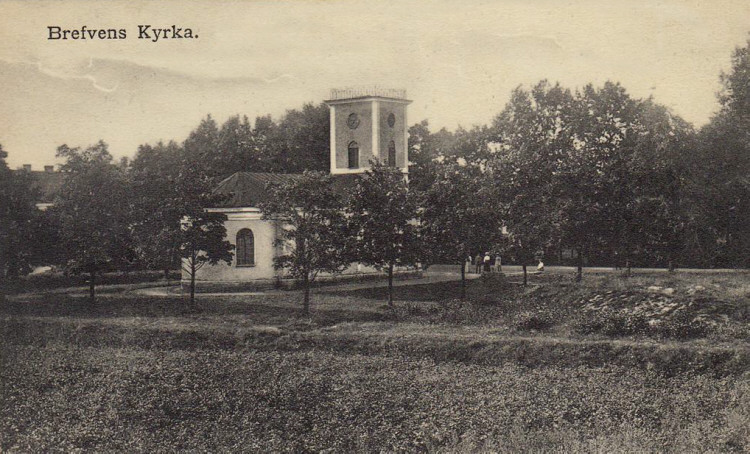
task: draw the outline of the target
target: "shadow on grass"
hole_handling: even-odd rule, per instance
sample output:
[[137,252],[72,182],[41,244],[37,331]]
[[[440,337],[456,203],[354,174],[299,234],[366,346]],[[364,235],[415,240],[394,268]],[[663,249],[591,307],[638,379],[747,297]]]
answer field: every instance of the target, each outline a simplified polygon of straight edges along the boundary
[[349,298],[313,294],[312,314],[306,316],[302,314],[301,296],[293,292],[274,295],[208,297],[199,295],[192,306],[186,298],[181,297],[157,298],[146,296],[127,294],[115,294],[97,298],[96,302],[92,304],[87,298],[56,294],[45,294],[38,297],[21,300],[6,300],[0,304],[0,315],[18,317],[59,318],[128,318],[137,317],[152,318],[175,317],[211,318],[230,317],[245,317],[254,323],[285,324],[301,319],[309,320],[319,327],[344,322],[364,322],[385,320],[388,316],[375,304],[359,304]]
[[[441,301],[460,297],[460,281],[451,281],[449,282],[444,282],[425,284],[419,284],[394,287],[394,299],[401,301]],[[332,289],[328,290],[320,289],[320,293],[363,299],[388,301],[388,287],[374,287],[372,288],[364,288],[352,290],[338,290]]]
[[[393,288],[394,300],[405,302],[442,302],[461,298],[461,280],[431,283],[397,286]],[[480,279],[466,281],[466,300],[478,303],[495,303],[501,298],[517,292],[519,285],[508,283],[502,275],[491,275]],[[332,289],[319,291],[322,293],[359,299],[387,301],[388,297],[388,287],[373,287],[350,290],[340,290]]]

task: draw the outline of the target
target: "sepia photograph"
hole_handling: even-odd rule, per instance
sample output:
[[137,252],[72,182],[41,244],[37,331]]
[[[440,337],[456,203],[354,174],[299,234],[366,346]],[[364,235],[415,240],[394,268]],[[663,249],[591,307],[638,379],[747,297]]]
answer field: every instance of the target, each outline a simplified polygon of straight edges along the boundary
[[210,453],[637,453],[750,452],[750,3],[744,0],[577,0],[206,0],[202,1],[0,0],[0,452]]

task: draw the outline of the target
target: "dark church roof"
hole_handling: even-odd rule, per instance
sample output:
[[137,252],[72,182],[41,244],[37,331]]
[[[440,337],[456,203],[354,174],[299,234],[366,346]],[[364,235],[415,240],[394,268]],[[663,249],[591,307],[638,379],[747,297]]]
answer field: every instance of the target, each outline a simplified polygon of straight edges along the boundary
[[[275,183],[280,184],[300,178],[302,174],[261,173],[247,172],[237,172],[219,183],[214,192],[228,197],[220,206],[224,208],[257,207],[259,203],[268,200],[269,195],[267,189],[268,183]],[[334,191],[344,197],[350,195],[355,184],[360,175],[349,174],[345,175],[335,175],[334,180]]]
[[214,193],[225,195],[228,198],[220,205],[223,207],[257,207],[259,203],[266,201],[269,195],[266,189],[269,183],[281,184],[299,178],[301,174],[260,173],[248,172],[238,172],[220,182],[214,191]]

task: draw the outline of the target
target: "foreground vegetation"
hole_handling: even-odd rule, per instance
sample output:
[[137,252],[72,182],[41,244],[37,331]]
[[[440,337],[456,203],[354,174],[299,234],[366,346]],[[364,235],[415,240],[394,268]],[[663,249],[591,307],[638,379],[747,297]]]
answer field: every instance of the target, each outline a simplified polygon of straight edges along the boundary
[[6,386],[2,417],[3,451],[32,451],[89,449],[127,451],[229,450],[306,452],[332,449],[336,452],[465,448],[638,450],[701,451],[708,449],[739,450],[746,449],[750,402],[748,376],[720,378],[696,375],[667,378],[651,372],[617,367],[529,368],[515,365],[483,366],[396,357],[338,354],[322,352],[289,353],[246,351],[132,349],[49,346],[42,349],[16,346],[5,349],[2,377]]
[[[564,451],[744,451],[750,448],[750,351],[748,328],[749,282],[747,273],[694,275],[663,273],[623,279],[612,275],[590,275],[584,284],[573,284],[570,276],[534,276],[527,290],[502,279],[471,280],[466,301],[458,301],[456,282],[395,287],[396,312],[385,307],[386,289],[319,289],[314,296],[311,317],[299,317],[299,292],[275,292],[260,296],[199,297],[199,307],[190,307],[180,298],[156,298],[124,293],[102,295],[97,305],[55,293],[44,297],[16,296],[3,303],[0,320],[3,342],[0,352],[0,451],[286,451],[290,452],[415,451],[435,452],[559,450]],[[656,313],[626,316],[646,301],[672,308],[664,314],[685,311],[689,316],[665,316],[655,325]],[[612,299],[606,330],[585,319],[586,310]],[[700,326],[682,333],[666,326]],[[644,316],[646,325],[627,320]]]

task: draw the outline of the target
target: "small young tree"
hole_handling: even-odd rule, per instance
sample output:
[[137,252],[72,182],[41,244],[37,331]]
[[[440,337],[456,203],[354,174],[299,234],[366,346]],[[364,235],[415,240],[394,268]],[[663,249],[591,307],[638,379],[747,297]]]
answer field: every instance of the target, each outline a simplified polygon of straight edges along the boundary
[[97,275],[104,270],[115,269],[131,255],[127,227],[126,189],[125,179],[121,168],[113,164],[106,142],[101,141],[83,150],[62,145],[57,149],[57,156],[67,160],[61,167],[66,176],[58,198],[53,209],[60,227],[61,249],[66,268],[74,273],[89,273],[89,292],[91,301],[95,301],[95,287]]
[[388,305],[393,308],[393,272],[395,267],[415,265],[419,261],[421,253],[418,240],[417,215],[417,206],[415,194],[409,191],[408,184],[404,175],[398,169],[374,162],[371,169],[359,180],[348,203],[349,224],[353,242],[353,258],[367,265],[373,266],[377,269],[387,271],[388,279]]
[[225,240],[226,232],[224,225],[225,215],[218,213],[212,213],[204,210],[186,217],[183,221],[180,239],[180,255],[183,260],[183,269],[190,276],[190,303],[193,304],[195,300],[195,283],[197,272],[206,264],[215,265],[223,261],[230,265],[233,257],[232,251],[233,247],[229,242]]
[[339,273],[350,263],[346,250],[346,221],[341,201],[334,192],[330,176],[320,172],[307,171],[299,177],[280,184],[270,185],[269,190],[271,194],[268,201],[260,204],[264,219],[273,220],[282,223],[281,238],[277,239],[277,245],[290,245],[288,252],[274,258],[274,268],[279,269],[287,269],[292,277],[302,281],[304,291],[303,310],[304,315],[309,314],[310,300],[310,287],[320,272]]
[[[227,219],[224,213],[208,211],[208,208],[219,206],[223,198],[211,192],[212,179],[199,163],[186,159],[181,165],[175,181],[175,194],[173,198],[165,200],[164,204],[172,204],[168,211],[176,211],[183,214],[182,225],[177,237],[179,254],[182,259],[182,268],[190,277],[190,303],[194,304],[196,274],[205,264],[216,265],[222,261],[231,266],[234,246],[226,239],[226,229],[224,223]],[[172,227],[166,226],[167,231]]]

